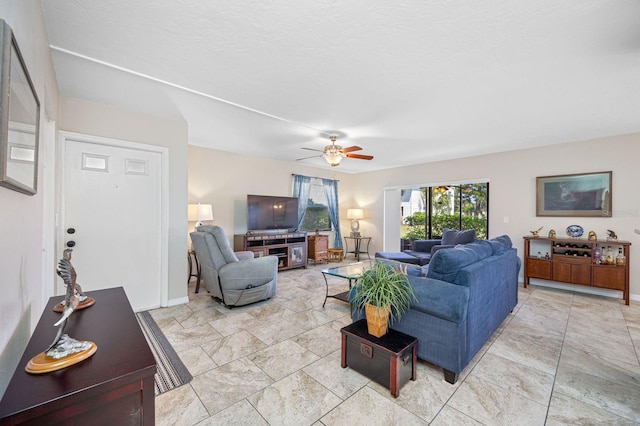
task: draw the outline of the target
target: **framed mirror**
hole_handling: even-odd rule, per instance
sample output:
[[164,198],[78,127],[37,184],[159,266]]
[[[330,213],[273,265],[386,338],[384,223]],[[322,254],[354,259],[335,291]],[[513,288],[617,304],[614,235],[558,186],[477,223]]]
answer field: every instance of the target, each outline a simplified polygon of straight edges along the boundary
[[37,191],[38,152],[38,136],[40,108],[40,104],[34,87],[12,31],[10,27],[0,18],[0,175],[0,185],[33,196]]

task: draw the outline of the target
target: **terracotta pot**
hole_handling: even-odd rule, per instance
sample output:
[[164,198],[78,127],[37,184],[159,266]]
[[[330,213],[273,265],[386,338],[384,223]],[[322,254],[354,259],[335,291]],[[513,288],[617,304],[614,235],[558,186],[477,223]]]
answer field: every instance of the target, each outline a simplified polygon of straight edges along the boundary
[[368,333],[376,337],[380,337],[387,333],[388,325],[388,321],[390,313],[390,306],[379,307],[369,304],[365,304],[365,313],[367,321]]

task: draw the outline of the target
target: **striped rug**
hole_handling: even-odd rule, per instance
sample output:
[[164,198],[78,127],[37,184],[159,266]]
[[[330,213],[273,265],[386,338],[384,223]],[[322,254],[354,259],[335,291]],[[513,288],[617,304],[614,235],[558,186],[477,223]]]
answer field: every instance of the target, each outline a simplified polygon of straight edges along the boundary
[[192,376],[184,365],[175,351],[149,313],[146,311],[135,314],[147,341],[156,360],[157,366],[157,371],[154,378],[155,386],[155,395],[158,395],[188,383],[192,380]]

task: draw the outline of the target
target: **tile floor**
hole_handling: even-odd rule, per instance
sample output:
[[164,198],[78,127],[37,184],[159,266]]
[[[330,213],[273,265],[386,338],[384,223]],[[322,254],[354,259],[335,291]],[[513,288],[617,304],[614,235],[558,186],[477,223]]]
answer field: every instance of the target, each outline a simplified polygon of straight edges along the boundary
[[[278,295],[272,300],[230,310],[220,306],[203,291],[194,294],[195,282],[189,285],[189,304],[155,310],[151,313],[194,377],[191,383],[156,397],[156,420],[158,425],[339,425],[352,424],[381,425],[427,425],[501,424],[514,425],[606,424],[640,424],[640,302],[626,306],[619,300],[532,286],[519,290],[519,304],[464,371],[455,386],[444,382],[441,369],[419,360],[418,379],[403,386],[397,399],[393,399],[388,390],[354,371],[340,368],[340,328],[351,322],[348,304],[331,298],[322,309],[325,287],[319,266],[278,273]],[[330,293],[346,289],[346,281],[330,277]]]

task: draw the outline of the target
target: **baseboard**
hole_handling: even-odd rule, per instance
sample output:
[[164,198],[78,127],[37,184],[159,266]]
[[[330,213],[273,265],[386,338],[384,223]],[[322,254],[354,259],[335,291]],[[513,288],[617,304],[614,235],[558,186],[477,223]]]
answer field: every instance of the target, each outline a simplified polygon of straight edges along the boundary
[[167,307],[183,304],[185,304],[189,303],[189,299],[188,296],[183,297],[174,299],[169,299],[167,303]]
[[[593,294],[594,295],[619,299],[623,299],[623,292],[621,291],[597,288],[595,287],[572,284],[565,284],[558,282],[547,280],[539,280],[531,277],[530,281],[530,285],[533,285],[541,287],[545,287],[569,291],[579,293]],[[640,301],[640,295],[636,294],[630,294],[629,296],[630,300],[636,301]],[[519,284],[523,284],[523,281],[519,281]]]

